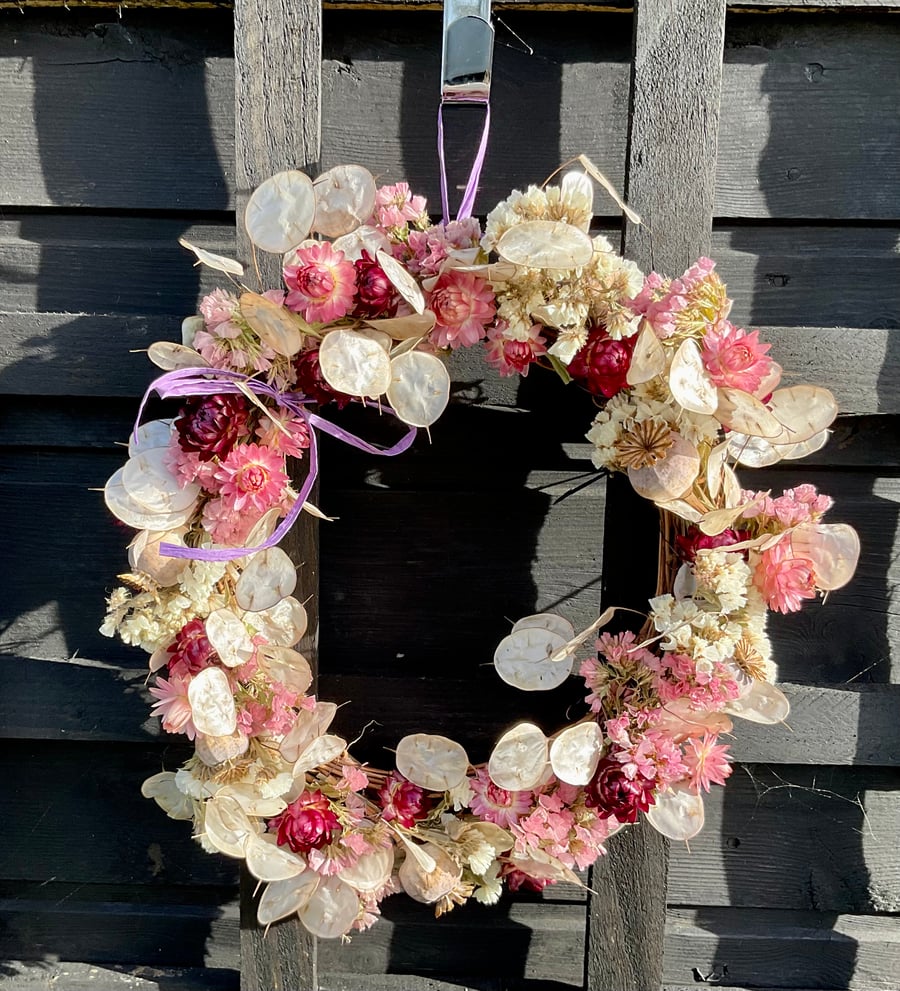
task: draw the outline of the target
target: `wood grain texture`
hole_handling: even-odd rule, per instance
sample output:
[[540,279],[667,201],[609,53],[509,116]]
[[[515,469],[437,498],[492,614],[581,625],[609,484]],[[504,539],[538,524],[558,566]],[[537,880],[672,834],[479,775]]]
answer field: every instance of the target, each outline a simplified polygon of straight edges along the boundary
[[892,986],[900,967],[900,931],[893,916],[838,915],[827,913],[708,908],[671,910],[667,926],[665,980],[677,985],[699,981],[716,984],[726,980],[739,986],[803,988],[815,987],[870,991]]
[[[234,45],[235,203],[237,214],[237,256],[247,264],[252,258],[263,288],[280,284],[281,256],[255,253],[240,219],[252,191],[273,174],[292,167],[316,175],[320,156],[321,130],[321,69],[322,15],[319,0],[236,0],[234,11]],[[241,878],[241,991],[267,991],[271,988],[316,988],[318,984],[316,940],[294,915],[271,926],[268,932],[256,921],[257,885],[244,866]],[[310,599],[309,626],[301,645],[315,674],[318,662],[318,551],[317,526],[305,513],[281,546],[301,568],[300,592],[303,600]]]
[[[622,249],[644,269],[680,272],[700,254],[708,254],[713,222],[716,152],[722,72],[722,51],[725,27],[725,0],[637,0],[634,15],[633,57],[625,188],[626,200],[640,208],[645,224],[624,223]],[[653,991],[662,982],[668,841],[645,822],[613,838],[610,857],[601,858],[591,871],[586,959],[588,987],[602,991]],[[604,606],[612,605],[610,573],[630,558],[652,561],[652,551],[643,540],[635,546],[630,536],[643,521],[645,534],[656,533],[644,506],[630,521],[627,536],[615,520],[626,518],[640,500],[621,485],[610,487],[607,508],[607,542],[604,552]],[[630,596],[653,594],[644,581],[625,585]]]
[[9,960],[4,963],[3,976],[0,981],[23,991],[50,991],[55,988],[64,988],[68,991],[95,991],[98,987],[119,989],[123,991],[238,991],[239,975],[234,971],[206,968],[163,968],[140,966],[107,966],[75,962],[56,962]]
[[900,773],[897,769],[831,768],[787,765],[773,766],[755,764],[736,767],[725,789],[716,787],[705,797],[706,821],[703,831],[688,844],[673,844],[670,859],[669,906],[732,906],[738,908],[798,909],[826,913],[895,913],[900,911],[900,857],[896,842],[896,825],[900,809]]

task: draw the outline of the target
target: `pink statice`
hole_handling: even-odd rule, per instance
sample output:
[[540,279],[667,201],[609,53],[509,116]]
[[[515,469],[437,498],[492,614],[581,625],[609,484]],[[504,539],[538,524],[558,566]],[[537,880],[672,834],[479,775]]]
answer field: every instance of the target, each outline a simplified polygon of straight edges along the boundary
[[740,687],[733,677],[733,670],[718,662],[698,664],[689,654],[665,653],[660,657],[652,655],[652,661],[647,665],[655,672],[654,687],[664,703],[687,699],[693,710],[718,711],[740,696]]
[[747,491],[741,491],[741,501],[754,501],[744,512],[744,518],[756,520],[763,532],[780,532],[784,529],[806,522],[818,522],[833,505],[833,499],[826,495],[820,494],[812,484],[803,484],[794,488],[785,490],[781,496],[773,498],[767,493]]
[[487,325],[494,319],[496,312],[494,293],[486,281],[471,273],[449,270],[439,277],[429,297],[429,304],[436,317],[436,325],[430,338],[438,347],[447,348],[467,347],[475,344],[485,336]]
[[196,731],[192,718],[192,709],[187,695],[191,678],[172,674],[168,679],[161,676],[157,677],[155,685],[148,690],[157,700],[152,706],[153,711],[160,717],[163,729],[171,733],[183,733],[191,740],[195,739]]
[[575,863],[568,850],[569,837],[575,824],[575,816],[556,795],[544,794],[537,797],[537,802],[531,813],[509,827],[514,836],[516,852],[526,854],[530,849],[539,850],[559,859],[570,868]]
[[813,563],[805,558],[794,557],[790,540],[784,539],[759,554],[753,577],[754,583],[764,597],[769,608],[782,613],[797,611],[801,608],[803,600],[814,598],[816,593]]
[[754,395],[773,370],[774,363],[767,353],[772,345],[759,341],[758,331],[749,332],[724,320],[706,333],[701,342],[702,360],[714,384],[718,387],[734,388]]
[[289,479],[284,469],[284,456],[278,452],[257,444],[238,445],[231,451],[216,471],[216,478],[220,484],[220,499],[237,514],[249,511],[261,515],[278,504],[282,500]]
[[200,310],[205,322],[205,329],[196,331],[191,345],[214,367],[233,370],[248,374],[269,372],[278,358],[274,350],[262,342],[241,317],[237,298],[221,289],[216,289],[201,301]]
[[[262,416],[256,428],[256,435],[261,445],[280,454],[300,459],[303,453],[310,445],[309,429],[305,419],[289,412],[270,411],[270,416]],[[273,422],[273,418],[278,420],[280,427]]]
[[668,735],[658,730],[647,730],[634,739],[630,747],[621,747],[609,754],[610,759],[615,759],[621,766],[624,774],[630,781],[639,778],[656,782],[658,786],[663,788],[682,777],[685,770],[680,749]]
[[201,520],[204,530],[209,533],[215,543],[227,546],[244,546],[253,528],[263,514],[250,512],[240,513],[235,512],[232,500],[217,497],[207,501],[204,505]]
[[725,286],[714,272],[715,262],[708,258],[701,258],[678,279],[667,279],[654,272],[646,276],[642,290],[628,303],[634,313],[643,317],[660,339],[668,338],[680,331],[689,332],[698,337],[727,318],[731,305],[725,293]]
[[432,226],[423,231],[412,230],[409,234],[408,249],[403,251],[403,259],[407,267],[412,274],[424,279],[438,275],[443,264],[453,253],[470,250],[479,246],[481,238],[480,224],[475,217]]
[[596,647],[599,657],[586,659],[579,668],[579,674],[584,680],[589,692],[585,699],[593,712],[600,712],[610,686],[610,665],[621,667],[632,666],[646,666],[653,663],[653,655],[645,648],[639,646],[634,633],[630,631],[617,634],[603,633],[596,642]]
[[342,791],[360,792],[369,786],[369,779],[362,767],[354,764],[346,764],[342,766],[342,776],[336,783],[336,787]]
[[412,195],[408,182],[401,182],[394,185],[384,185],[377,190],[373,221],[376,225],[384,229],[404,228],[411,223],[420,226],[427,226],[426,203],[425,197]]
[[335,249],[329,242],[312,242],[295,250],[291,263],[284,268],[284,279],[289,291],[286,298],[286,306],[301,314],[310,322],[328,324],[345,316],[353,309],[356,286],[356,270],[353,263],[347,260],[343,252]]
[[497,787],[490,778],[487,768],[480,768],[469,782],[473,795],[469,803],[471,811],[480,818],[506,828],[517,822],[519,818],[530,810],[533,802],[533,793],[529,791],[510,791]]
[[200,452],[186,451],[181,447],[177,433],[173,432],[164,459],[165,466],[178,481],[182,488],[193,483],[200,484],[205,491],[213,493],[218,492],[219,484],[215,477],[217,466],[216,462],[211,460],[202,460]]
[[507,337],[508,325],[505,321],[499,321],[487,330],[486,361],[497,369],[502,377],[508,377],[518,374],[527,376],[530,366],[538,357],[547,353],[545,338],[541,335],[542,325],[534,324],[523,339]]
[[[238,311],[238,300],[236,296],[222,289],[216,289],[201,300],[199,308],[208,330],[215,331],[222,337],[238,337],[241,329],[232,323]],[[231,323],[231,327],[223,326]]]
[[705,733],[702,738],[690,738],[684,745],[684,762],[688,770],[691,789],[698,794],[701,789],[709,793],[711,783],[723,785],[732,771],[728,755],[729,746],[725,745],[718,745],[718,737],[711,733]]

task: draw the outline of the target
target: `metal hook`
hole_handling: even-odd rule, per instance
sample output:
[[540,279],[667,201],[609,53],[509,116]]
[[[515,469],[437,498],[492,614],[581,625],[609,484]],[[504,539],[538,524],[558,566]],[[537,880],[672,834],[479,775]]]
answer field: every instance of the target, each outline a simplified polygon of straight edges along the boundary
[[442,82],[441,103],[487,104],[489,100],[492,71],[494,30],[490,22],[491,0],[445,0],[443,14]]

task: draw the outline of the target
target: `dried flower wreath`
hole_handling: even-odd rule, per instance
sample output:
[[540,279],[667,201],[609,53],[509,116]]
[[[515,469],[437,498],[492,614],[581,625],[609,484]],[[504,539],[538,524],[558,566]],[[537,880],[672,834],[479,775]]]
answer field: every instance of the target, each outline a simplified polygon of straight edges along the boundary
[[[147,391],[182,400],[174,418],[137,423],[126,463],[105,486],[106,505],[118,519],[139,531],[128,549],[131,572],[111,594],[102,631],[149,652],[156,712],[165,730],[194,740],[195,753],[178,771],[155,774],[142,787],[172,818],[190,820],[204,849],[241,859],[265,887],[257,913],[264,925],[294,913],[314,935],[334,938],[375,923],[383,897],[400,890],[442,913],[470,898],[491,905],[503,890],[569,881],[604,853],[607,839],[642,814],[665,836],[687,840],[703,827],[703,794],[730,775],[727,746],[718,743],[734,716],[770,724],[785,719],[789,703],[776,687],[765,626],[767,610],[795,611],[804,601],[850,580],[860,551],[852,527],[820,522],[833,500],[805,484],[778,495],[741,489],[733,465],[757,467],[803,456],[824,446],[838,408],[828,390],[810,385],[779,388],[782,371],[758,336],[728,322],[731,303],[710,259],[701,259],[678,279],[647,275],[589,232],[597,171],[583,158],[558,184],[515,191],[488,214],[484,231],[471,216],[435,226],[406,184],[380,187],[360,166],[338,166],[313,181],[297,170],[278,174],[254,191],[243,218],[254,246],[283,256],[284,289],[250,292],[240,263],[187,244],[201,262],[231,277],[241,291],[214,290],[183,325],[183,344],[156,342],[148,354],[165,371]],[[636,491],[664,511],[659,590],[641,632],[594,637],[613,609],[579,633],[559,614],[521,618],[497,647],[493,661],[501,679],[525,691],[552,689],[576,672],[585,680],[589,712],[548,737],[536,724],[518,723],[500,738],[485,764],[473,766],[462,746],[440,735],[415,734],[398,741],[394,771],[362,766],[329,728],[337,706],[309,695],[311,667],[295,648],[307,627],[294,564],[277,545],[301,511],[318,512],[307,500],[317,473],[317,430],[379,455],[397,455],[441,416],[449,398],[448,352],[480,345],[500,375],[527,374],[532,364],[547,365],[603,403],[588,433],[596,468],[626,473]],[[313,410],[354,402],[391,412],[410,428],[401,441],[385,451],[340,428]],[[307,475],[295,491],[286,459],[305,460]],[[597,648],[578,665],[575,653],[586,643]]]

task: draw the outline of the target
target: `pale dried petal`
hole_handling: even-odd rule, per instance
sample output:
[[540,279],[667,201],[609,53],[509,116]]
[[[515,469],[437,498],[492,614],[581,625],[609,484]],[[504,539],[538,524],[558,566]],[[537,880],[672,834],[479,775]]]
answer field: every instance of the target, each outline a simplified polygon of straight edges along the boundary
[[527,853],[511,853],[509,859],[514,867],[535,878],[571,883],[582,887],[583,883],[577,874],[556,858],[542,850],[531,847]]
[[451,380],[445,363],[432,354],[420,351],[409,351],[391,359],[392,381],[386,392],[386,397],[400,420],[414,427],[428,427],[439,419],[449,403]]
[[197,332],[204,330],[206,325],[203,316],[196,314],[187,317],[183,319],[181,327],[182,344],[193,349],[193,343]]
[[[372,226],[364,225],[334,241],[333,248],[343,252],[347,260],[356,261],[362,258],[363,251],[367,252],[371,257],[375,257],[378,251],[391,251],[391,245],[387,236],[379,229]],[[285,259],[285,264],[290,264],[289,259]]]
[[190,484],[182,488],[178,480],[169,470],[166,464],[167,449],[156,448],[141,451],[127,461],[122,470],[121,481],[128,495],[149,512],[159,514],[176,514],[193,507],[200,492],[200,485]]
[[669,372],[669,385],[673,397],[683,408],[696,413],[709,415],[714,413],[718,404],[717,390],[704,366],[699,346],[693,339],[689,338],[683,341],[673,357]]
[[416,901],[431,905],[454,889],[462,876],[462,867],[453,860],[442,848],[432,843],[426,843],[422,849],[433,859],[435,866],[432,871],[425,871],[415,857],[407,856],[398,873],[399,880],[405,892]]
[[703,828],[705,816],[703,798],[698,794],[694,794],[686,787],[676,784],[657,795],[655,803],[646,814],[647,819],[654,828],[663,835],[674,840],[687,840],[698,834]]
[[303,173],[295,170],[278,173],[263,182],[253,193],[247,203],[244,218],[245,226],[251,241],[259,248],[265,251],[279,254],[289,251],[304,240],[309,234],[316,210],[316,201],[311,180]]
[[376,194],[376,185],[372,174],[362,166],[350,164],[334,167],[316,178],[314,185],[316,208],[312,229],[328,238],[336,238],[354,231],[371,216],[375,206]]
[[711,498],[716,501],[722,485],[722,472],[728,454],[729,442],[726,440],[712,448],[707,458],[706,476],[707,480],[707,489]]
[[276,882],[299,876],[307,869],[304,861],[287,848],[278,846],[274,835],[266,834],[252,834],[247,839],[245,849],[246,864],[251,875],[259,880],[266,882]]
[[561,637],[567,642],[575,637],[575,630],[571,623],[560,615],[552,613],[540,613],[521,618],[512,626],[512,632],[529,628],[545,629]]
[[136,439],[134,432],[129,436],[128,449],[128,454],[131,458],[144,451],[159,448],[167,448],[170,441],[173,425],[173,419],[158,419],[145,422],[138,427],[136,433]]
[[275,302],[255,293],[246,292],[241,295],[239,304],[241,315],[263,343],[267,345],[279,355],[291,357],[299,352],[304,342],[304,332],[309,326],[296,314]]
[[270,883],[263,892],[257,910],[257,918],[260,925],[266,926],[295,913],[304,907],[320,882],[321,876],[312,870],[306,870],[295,877]]
[[392,873],[394,861],[394,847],[385,848],[377,848],[371,852],[361,856],[354,865],[342,870],[340,876],[343,881],[359,892],[367,893],[380,890],[387,882]]
[[200,263],[219,271],[241,277],[244,273],[244,267],[237,261],[217,254],[192,244],[183,238],[179,238],[179,244],[194,253]]
[[204,669],[193,677],[188,687],[188,699],[192,712],[192,720],[198,732],[213,736],[229,736],[236,728],[236,709],[231,689],[227,678],[223,670],[214,666]]
[[243,570],[235,586],[236,603],[244,610],[256,612],[271,608],[294,591],[297,583],[297,574],[295,566],[287,554],[278,547],[271,547],[253,555]]
[[422,314],[414,313],[391,318],[371,319],[365,321],[368,326],[387,334],[394,340],[413,340],[417,341],[429,334],[436,324],[436,318],[434,312],[426,309]]
[[141,787],[141,793],[145,798],[152,799],[163,809],[170,818],[177,820],[193,820],[193,800],[179,790],[175,784],[175,772],[160,772],[145,780]]
[[683,500],[676,499],[667,501],[657,501],[658,508],[672,513],[675,515],[692,523],[699,523],[703,516],[701,512]]
[[805,441],[778,448],[783,452],[781,456],[785,460],[795,460],[803,458],[820,450],[826,445],[830,436],[830,431],[826,429]]
[[206,802],[204,808],[204,830],[207,838],[212,845],[221,852],[233,857],[243,858],[249,837],[256,832],[247,814],[235,797],[226,795],[221,797],[217,795]]
[[737,431],[733,431],[729,433],[727,442],[729,455],[738,463],[751,468],[762,468],[778,463],[784,456],[784,452],[788,450],[788,446],[777,446],[765,438],[747,435]]
[[266,644],[257,648],[258,653],[273,680],[280,682],[293,692],[305,693],[312,683],[312,672],[308,660],[300,653],[289,648]]
[[554,654],[566,645],[566,640],[561,636],[547,629],[525,627],[510,634],[501,641],[494,654],[494,664],[498,674],[503,681],[523,691],[543,691],[555,689],[566,680],[571,672],[571,663],[551,659]]
[[295,778],[308,772],[339,757],[346,751],[347,741],[337,735],[325,734],[312,741],[300,754],[293,767],[293,774]]
[[729,702],[724,708],[727,713],[746,720],[762,724],[774,724],[784,722],[789,714],[790,708],[788,700],[780,690],[770,683],[763,681],[754,681],[751,685],[749,692],[741,698]]
[[348,931],[359,914],[360,908],[358,895],[351,887],[334,876],[322,881],[298,912],[301,921],[306,928],[317,937],[327,939],[340,937]]
[[181,527],[163,533],[144,530],[139,532],[128,548],[129,561],[133,570],[146,574],[164,588],[175,584],[189,564],[188,560],[160,555],[159,549],[161,542],[183,547],[186,527]]
[[568,727],[559,734],[551,745],[549,753],[550,764],[556,776],[565,783],[579,786],[587,784],[594,775],[603,751],[603,733],[598,724],[592,720]]
[[250,635],[241,619],[228,609],[223,608],[211,612],[205,622],[205,630],[207,638],[223,663],[228,667],[237,667],[250,661],[255,649]]
[[795,557],[808,559],[812,562],[816,587],[824,591],[840,588],[849,582],[857,567],[861,548],[858,534],[853,527],[843,524],[802,523],[790,533],[791,548]]
[[516,224],[503,234],[497,244],[497,253],[504,259],[517,265],[540,269],[566,269],[579,268],[589,263],[593,255],[594,247],[592,240],[584,231],[563,221],[535,220]]
[[288,762],[295,762],[299,757],[301,752],[307,748],[318,738],[325,734],[336,714],[337,708],[336,703],[317,701],[315,709],[311,710],[303,709],[298,713],[294,725],[281,742],[280,749],[282,755]]
[[217,797],[229,796],[235,798],[249,816],[269,818],[279,815],[287,807],[287,803],[282,797],[265,797],[259,794],[259,789],[257,785],[244,782],[240,782],[235,784],[223,786],[217,793]]
[[352,330],[348,329],[338,329],[325,335],[319,350],[319,362],[323,377],[332,389],[353,396],[375,398],[385,393],[391,384],[392,374],[390,358],[384,344],[384,338],[390,344],[390,336],[371,329]]
[[809,384],[776,390],[772,395],[768,405],[776,419],[782,424],[784,429],[776,440],[783,444],[804,442],[819,434],[831,425],[838,413],[838,406],[830,390]]
[[666,366],[666,353],[651,325],[645,323],[642,327],[637,336],[631,361],[626,376],[627,383],[632,386],[646,382],[663,372]]
[[396,752],[397,771],[413,783],[429,791],[447,791],[457,786],[466,776],[469,760],[465,750],[460,744],[443,736],[420,733],[406,736],[399,742]]
[[778,438],[783,432],[783,425],[762,402],[744,391],[732,388],[719,388],[718,393],[718,404],[715,415],[721,424],[729,429],[745,434],[773,439]]
[[525,722],[517,725],[503,735],[493,749],[488,764],[489,776],[496,786],[510,791],[529,790],[537,786],[544,776],[549,759],[547,738],[538,726]]
[[200,760],[208,766],[215,766],[225,761],[234,759],[244,754],[249,747],[249,738],[237,729],[230,734],[223,736],[213,736],[198,732],[195,742],[196,753]]
[[209,367],[209,362],[193,348],[170,341],[159,341],[150,345],[148,349],[148,356],[151,362],[162,370],[167,371],[192,367]]
[[268,609],[252,613],[245,617],[246,621],[272,645],[287,647],[293,647],[303,637],[308,625],[308,617],[304,606],[294,596],[287,596]]
[[418,283],[405,267],[386,251],[377,251],[376,259],[389,280],[403,298],[418,315],[424,313],[426,306],[425,297]]

